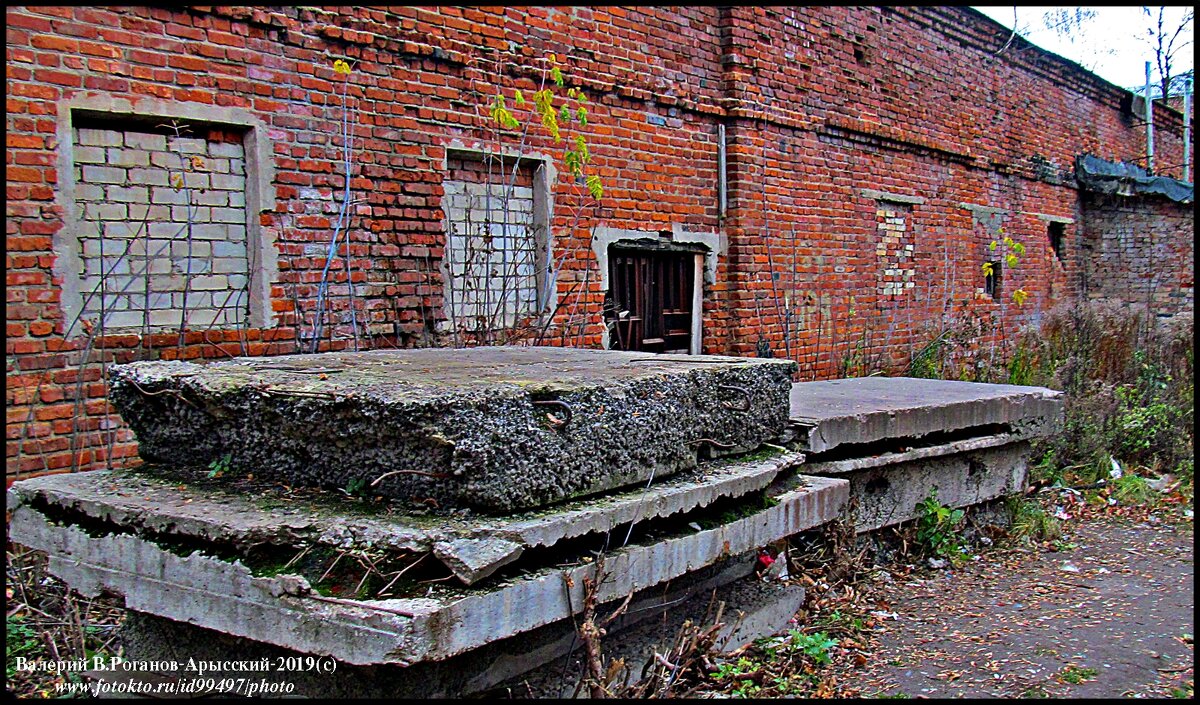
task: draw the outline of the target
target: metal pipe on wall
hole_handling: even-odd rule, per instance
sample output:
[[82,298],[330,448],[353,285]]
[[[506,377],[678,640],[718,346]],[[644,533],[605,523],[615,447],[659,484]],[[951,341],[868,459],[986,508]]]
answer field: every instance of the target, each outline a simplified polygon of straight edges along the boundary
[[1153,115],[1153,102],[1151,96],[1151,62],[1147,61],[1145,64],[1145,104],[1147,133],[1146,144],[1147,172],[1152,175],[1154,171]]
[[1185,81],[1184,87],[1183,108],[1183,163],[1182,180],[1192,182],[1193,180],[1190,170],[1190,158],[1191,122],[1190,118],[1191,112],[1191,96],[1192,82],[1190,78]]
[[726,133],[724,124],[718,124],[718,216],[722,221],[726,215],[727,203],[726,147]]

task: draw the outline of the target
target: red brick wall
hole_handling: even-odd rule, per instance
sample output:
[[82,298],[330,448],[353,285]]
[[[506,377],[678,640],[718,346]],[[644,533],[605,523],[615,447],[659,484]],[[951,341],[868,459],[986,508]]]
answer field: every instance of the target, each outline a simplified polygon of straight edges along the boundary
[[[1134,161],[1144,149],[1144,130],[1123,105],[1129,95],[1017,40],[1001,54],[1008,32],[970,10],[954,8],[409,8],[324,11],[318,9],[9,7],[7,18],[7,473],[61,470],[134,454],[131,434],[105,412],[102,363],[144,357],[202,358],[288,353],[312,330],[317,291],[343,188],[340,138],[343,89],[355,135],[348,234],[360,346],[421,345],[430,316],[441,316],[442,188],[448,147],[484,148],[492,134],[482,106],[497,81],[506,93],[536,90],[535,61],[551,53],[590,100],[587,140],[606,193],[598,210],[562,172],[553,190],[554,257],[564,260],[557,287],[588,315],[583,344],[599,345],[602,298],[588,237],[592,225],[657,233],[676,225],[729,238],[704,304],[704,352],[750,355],[763,346],[801,361],[803,377],[833,377],[852,359],[895,368],[954,316],[999,317],[992,338],[1079,292],[1082,221],[1070,168],[1077,153]],[[177,333],[94,336],[62,315],[54,236],[64,228],[56,126],[65,102],[89,96],[247,111],[263,124],[276,172],[260,227],[277,241],[278,275],[270,288],[271,327],[236,330],[195,330],[179,348]],[[912,287],[883,295],[890,244],[880,253],[879,196],[908,198],[903,244],[911,244]],[[1004,281],[1030,292],[1025,306],[981,296],[981,264],[999,228],[1026,245],[1026,253]],[[350,347],[347,286],[340,258],[333,270],[325,350]],[[1164,108],[1156,114],[1160,164],[1180,163],[1180,116]],[[718,215],[717,124],[727,127],[728,211]],[[1063,263],[1049,251],[1040,215],[1070,219]],[[526,151],[556,158],[563,147],[536,133]],[[354,63],[349,77],[332,70],[338,58]],[[995,218],[961,203],[1005,211]],[[503,56],[500,76],[487,61]]]

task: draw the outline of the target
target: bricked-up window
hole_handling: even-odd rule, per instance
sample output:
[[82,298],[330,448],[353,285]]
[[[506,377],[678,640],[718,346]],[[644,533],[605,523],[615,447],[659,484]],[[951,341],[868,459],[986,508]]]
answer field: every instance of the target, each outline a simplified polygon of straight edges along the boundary
[[914,286],[915,269],[913,236],[910,227],[912,209],[911,205],[882,201],[876,201],[876,253],[880,260],[877,278],[878,291],[885,297],[897,297]]
[[1060,222],[1049,222],[1047,225],[1047,234],[1049,243],[1056,258],[1060,261],[1062,260],[1062,245],[1065,232],[1065,225]]
[[543,296],[541,292],[546,246],[546,228],[536,218],[535,165],[524,160],[514,174],[512,159],[451,156],[447,162],[448,173],[443,184],[447,240],[444,263],[446,315],[452,329],[460,331],[497,331],[527,324],[539,315]]
[[987,263],[991,266],[986,268],[985,273],[984,291],[995,300],[999,301],[1001,294],[1001,264],[998,260]]
[[248,314],[248,271],[245,152],[240,133],[197,128],[196,134],[177,135],[146,125],[122,129],[113,123],[73,128],[73,170],[83,317],[96,320],[103,311],[105,328],[177,329],[185,315],[188,328],[231,327],[244,323]]

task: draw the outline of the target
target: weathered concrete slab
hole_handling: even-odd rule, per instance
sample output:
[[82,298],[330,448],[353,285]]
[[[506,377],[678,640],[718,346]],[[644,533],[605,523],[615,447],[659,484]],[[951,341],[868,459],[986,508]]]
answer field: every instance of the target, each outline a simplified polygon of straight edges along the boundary
[[1062,393],[1047,388],[896,377],[870,377],[793,384],[790,395],[790,422],[797,432],[800,447],[812,453],[821,453],[844,444],[870,443],[887,439],[918,438],[929,434],[1003,424],[1023,438],[1051,434],[1062,421]]
[[[572,616],[583,603],[583,578],[593,575],[597,566],[587,563],[544,569],[482,589],[431,589],[428,596],[386,600],[334,601],[312,593],[303,579],[291,575],[257,576],[239,562],[226,562],[195,551],[183,556],[137,536],[115,533],[94,536],[75,526],[58,524],[27,503],[14,506],[9,539],[50,554],[50,571],[87,596],[106,590],[123,596],[128,608],[303,652],[330,656],[350,664],[404,664],[445,658]],[[848,499],[849,483],[841,478],[805,478],[806,485],[774,497],[776,504],[716,527],[619,549],[608,554],[597,598],[602,604],[685,575],[730,556],[740,554],[836,518]]]
[[[717,603],[725,603],[721,621],[724,625],[713,648],[719,653],[728,653],[757,639],[774,635],[785,630],[804,602],[805,591],[803,587],[749,577],[677,602],[671,609],[652,620],[643,620],[629,628],[617,621],[602,642],[606,661],[624,660],[625,668],[611,685],[629,685],[636,683],[657,654],[668,654],[686,621],[705,626],[711,625]],[[588,694],[586,687],[580,689],[580,682],[587,676],[587,668],[581,648],[565,664],[559,659],[502,684],[514,694],[545,698],[573,698],[577,693]]]
[[[505,680],[513,684],[513,695],[543,697],[559,696],[572,680],[566,697],[574,691],[573,681],[586,671],[569,665],[565,680],[563,660],[581,647],[574,623],[568,618],[442,661],[418,663],[408,667],[339,665],[334,673],[315,671],[254,672],[219,670],[204,674],[214,679],[248,677],[292,688],[288,695],[295,697],[352,698],[458,698],[494,689],[503,692]],[[718,647],[727,650],[784,628],[803,600],[803,589],[750,577],[755,555],[747,554],[690,574],[687,580],[642,591],[633,597],[625,616],[610,624],[602,641],[606,656],[627,656],[627,664],[646,656],[649,649],[673,638],[684,619],[703,620],[713,599],[726,602],[725,617],[726,627]],[[126,659],[186,662],[189,658],[215,662],[259,662],[278,663],[277,659],[306,655],[299,652],[133,611],[128,615],[120,637]],[[195,678],[195,672],[152,672],[146,680],[161,682]],[[97,674],[112,681],[146,677],[141,673],[108,672]]]
[[312,497],[273,496],[266,489],[250,492],[234,487],[199,487],[159,474],[130,471],[103,471],[45,476],[17,482],[8,490],[8,510],[22,505],[44,507],[60,513],[68,511],[81,522],[107,524],[144,537],[227,545],[238,551],[264,545],[285,548],[309,544],[345,550],[366,548],[400,552],[434,551],[467,585],[477,582],[520,555],[522,551],[593,533],[603,533],[629,522],[654,520],[764,489],[783,471],[801,465],[804,454],[791,452],[750,460],[735,458],[702,462],[698,469],[662,481],[598,497],[575,500],[548,510],[530,511],[503,517],[430,516],[399,512],[366,513],[350,501],[320,501]]
[[112,366],[110,400],[135,431],[142,456],[149,461],[202,466],[225,459],[232,469],[254,468],[255,474],[296,484],[341,488],[371,483],[382,494],[502,512],[528,508],[663,477],[695,467],[700,447],[746,452],[778,436],[786,427],[792,362],[728,357],[669,355],[540,347],[490,347],[469,349],[392,350],[236,359],[202,365],[176,361],[148,361]]
[[818,475],[844,477],[850,481],[855,530],[864,532],[909,521],[920,516],[917,506],[935,490],[938,502],[949,507],[964,507],[982,503],[1024,490],[1031,450],[1029,442],[1011,434],[999,434],[915,449],[901,453],[887,453],[872,457],[813,463],[805,466],[805,472]]

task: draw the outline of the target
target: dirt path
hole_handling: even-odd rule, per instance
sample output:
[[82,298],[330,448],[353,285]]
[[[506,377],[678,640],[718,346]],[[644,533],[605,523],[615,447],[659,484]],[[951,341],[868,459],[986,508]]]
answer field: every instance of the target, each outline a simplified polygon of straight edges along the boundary
[[1064,536],[1065,550],[1055,552],[1033,549],[996,552],[956,570],[936,571],[923,577],[901,576],[885,586],[880,595],[897,615],[874,633],[877,648],[866,665],[842,676],[863,696],[954,697],[1167,697],[1190,694],[1194,675],[1194,565],[1193,526],[1189,523],[1171,525],[1103,516],[1070,522]]

